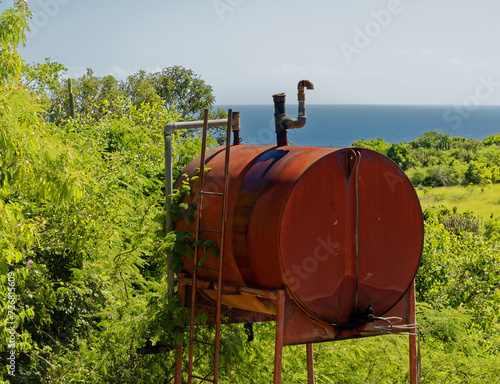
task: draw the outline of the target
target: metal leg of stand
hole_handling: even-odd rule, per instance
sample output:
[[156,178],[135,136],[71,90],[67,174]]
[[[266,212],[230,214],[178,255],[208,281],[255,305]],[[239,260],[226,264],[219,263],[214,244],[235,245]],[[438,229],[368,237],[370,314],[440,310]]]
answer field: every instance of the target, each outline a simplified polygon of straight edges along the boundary
[[[182,342],[177,344],[175,362],[174,384],[182,384],[182,364],[183,346]],[[181,305],[185,307],[185,284],[179,283],[178,292],[181,297]],[[179,275],[179,282],[180,280],[183,275]]]
[[183,348],[182,343],[178,343],[176,351],[175,368],[174,384],[182,384],[182,358]]
[[308,383],[309,384],[315,384],[314,365],[313,348],[313,344],[306,344],[307,363]]
[[284,331],[285,302],[285,292],[281,289],[278,293],[278,301],[276,321],[276,330],[275,351],[274,374],[273,384],[281,384],[282,364],[283,339]]
[[[419,382],[418,358],[417,353],[417,335],[409,335],[409,351],[410,373],[410,384],[418,384]],[[409,315],[409,324],[416,324],[416,312],[415,289],[415,283],[413,282],[410,288],[409,293],[408,309]],[[418,332],[417,327],[414,331]]]

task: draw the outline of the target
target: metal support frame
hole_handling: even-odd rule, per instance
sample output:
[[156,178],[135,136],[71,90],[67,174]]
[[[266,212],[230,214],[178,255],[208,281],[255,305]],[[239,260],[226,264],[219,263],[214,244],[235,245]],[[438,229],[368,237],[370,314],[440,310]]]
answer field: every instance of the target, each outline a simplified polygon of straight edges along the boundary
[[[164,133],[165,181],[165,211],[163,225],[163,231],[164,235],[173,230],[173,223],[171,218],[168,214],[171,207],[171,202],[169,197],[173,191],[173,182],[172,169],[173,165],[172,156],[172,135],[175,130],[184,129],[199,129],[203,127],[205,121],[201,121],[176,122],[172,122],[165,125],[164,129]],[[233,112],[231,127],[235,133],[235,140],[234,145],[239,144],[240,140],[239,138],[240,124],[239,112]],[[169,289],[169,296],[172,297],[175,295],[175,277],[173,271],[168,270],[167,281]],[[219,119],[215,120],[208,120],[207,125],[208,128],[220,127],[224,127],[228,125],[228,119]],[[167,265],[171,265],[173,260],[173,255],[167,254]]]
[[307,365],[308,379],[308,384],[315,384],[314,365],[313,344],[306,344]]
[[415,333],[409,335],[409,351],[410,373],[410,384],[420,384],[420,359],[419,352],[417,347],[418,335],[419,330],[416,325],[416,309],[415,286],[415,281],[413,281],[409,290],[408,310],[409,324],[415,324]]
[[[275,348],[273,379],[273,384],[282,384],[282,370],[283,346],[290,345],[287,334],[293,328],[299,325],[303,319],[298,319],[299,323],[290,322],[290,316],[294,317],[297,309],[293,302],[285,290],[267,290],[244,287],[228,286],[224,285],[220,288],[224,292],[229,292],[233,295],[248,295],[271,300],[276,309],[276,316],[235,309],[228,309],[224,313],[225,323],[239,323],[269,321],[276,321]],[[420,384],[420,358],[418,348],[418,331],[416,327],[414,332],[409,332],[409,353],[410,384]],[[406,312],[405,317],[408,324],[415,325],[415,306],[414,283],[400,303],[397,313],[403,316],[402,311]],[[179,292],[183,306],[188,307],[192,291],[192,279],[179,275]],[[306,346],[308,384],[315,384],[313,345],[315,341],[310,342],[303,342]],[[182,372],[182,343],[178,343],[175,366],[175,384],[181,384]],[[198,290],[209,289],[220,289],[213,282],[198,280]],[[208,310],[209,324],[216,324],[216,313]],[[340,341],[346,338],[361,337],[362,333],[357,336],[351,335],[338,335]],[[374,336],[381,333],[371,333],[367,330],[365,336]],[[311,328],[300,328],[305,333],[311,333]],[[324,341],[334,341],[328,337]],[[402,334],[408,334],[404,329]],[[324,328],[321,332],[325,332]],[[297,344],[296,340],[293,344]]]
[[285,307],[285,290],[279,290],[278,294],[277,313],[276,324],[275,353],[273,384],[281,384],[282,366],[283,337],[284,333]]
[[[273,384],[281,384],[282,374],[282,368],[283,346],[286,345],[285,334],[286,322],[290,305],[286,307],[287,299],[286,291],[282,289],[271,291],[246,287],[225,287],[221,279],[214,287],[218,292],[218,302],[220,302],[222,294],[226,291],[236,294],[253,296],[272,300],[276,305],[277,314],[274,318],[276,322],[275,351],[273,378]],[[210,120],[167,124],[164,131],[165,137],[165,191],[166,195],[164,229],[165,234],[172,229],[172,222],[167,213],[170,209],[170,200],[168,196],[172,193],[172,132],[177,129],[197,129],[203,127],[205,122],[205,128],[224,126],[232,127],[234,132],[239,132],[239,113],[235,111],[229,119]],[[410,333],[409,342],[410,384],[420,384],[420,358],[418,349],[417,328],[415,333]],[[413,282],[407,293],[405,306],[407,319],[409,324],[416,324],[415,286]],[[181,298],[181,303],[185,307],[191,304],[193,299],[196,295],[197,288],[202,290],[203,282],[199,280],[200,285],[191,286],[191,303],[186,302],[187,293],[185,288],[190,285],[190,279],[179,277],[179,285],[178,292]],[[308,384],[315,384],[313,342],[307,342],[306,347]],[[177,344],[174,379],[175,384],[182,384],[182,363],[183,345],[181,341]],[[174,272],[169,272],[168,278],[169,292],[170,297],[174,295]],[[257,314],[251,321],[271,321],[269,315]],[[215,322],[220,328],[220,310],[217,310]],[[241,311],[246,320],[250,319],[250,315],[245,311]],[[235,138],[235,144],[239,143],[239,138]],[[214,369],[218,370],[218,360]],[[240,319],[232,322],[245,322]],[[169,262],[172,256],[168,254]],[[225,184],[229,181],[225,180]]]

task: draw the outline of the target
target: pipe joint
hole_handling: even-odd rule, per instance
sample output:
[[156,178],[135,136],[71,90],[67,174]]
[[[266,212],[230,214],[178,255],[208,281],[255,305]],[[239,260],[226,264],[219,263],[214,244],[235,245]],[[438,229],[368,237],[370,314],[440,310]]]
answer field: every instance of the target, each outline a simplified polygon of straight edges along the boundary
[[273,95],[273,99],[275,106],[275,128],[277,136],[277,146],[288,145],[287,134],[287,129],[301,128],[305,126],[307,118],[305,112],[305,89],[314,89],[314,86],[312,82],[308,80],[301,80],[298,84],[298,118],[296,119],[287,116],[285,103],[286,95],[283,93]]

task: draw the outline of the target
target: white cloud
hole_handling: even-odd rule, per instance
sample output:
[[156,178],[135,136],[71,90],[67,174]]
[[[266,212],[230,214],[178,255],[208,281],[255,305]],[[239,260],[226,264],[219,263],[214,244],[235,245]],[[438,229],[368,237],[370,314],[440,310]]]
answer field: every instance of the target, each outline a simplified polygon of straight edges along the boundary
[[112,75],[114,77],[119,80],[126,80],[127,78],[135,72],[131,70],[115,66],[114,66],[109,70],[108,70],[106,74],[108,75]]
[[427,49],[423,50],[421,52],[422,55],[432,55],[435,53],[431,50]]
[[68,72],[63,76],[66,78],[71,78],[73,79],[78,78],[84,76],[87,72],[87,68],[79,66],[80,67],[72,67],[68,68]]

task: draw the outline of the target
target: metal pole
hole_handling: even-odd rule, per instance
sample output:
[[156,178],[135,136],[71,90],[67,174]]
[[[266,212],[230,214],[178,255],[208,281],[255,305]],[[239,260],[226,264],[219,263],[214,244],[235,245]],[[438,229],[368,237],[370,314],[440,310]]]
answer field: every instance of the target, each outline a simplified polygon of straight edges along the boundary
[[[193,268],[192,277],[193,281],[192,285],[190,309],[190,334],[189,343],[188,366],[188,384],[192,384],[193,376],[194,346],[194,336],[196,305],[197,275],[198,259],[201,246],[199,245],[194,248]],[[205,109],[201,152],[200,156],[199,179],[199,190],[196,222],[195,243],[199,242],[200,234],[200,226],[202,217],[203,205],[203,198],[205,167],[206,139],[208,127],[208,109]]]
[[285,290],[278,290],[278,302],[277,306],[276,327],[275,352],[274,373],[273,384],[281,384],[282,364],[282,356],[284,337],[284,328],[285,306]]
[[[183,348],[183,344],[181,340],[177,345],[175,359],[174,383],[175,384],[182,384],[182,362]],[[184,307],[186,303],[185,300],[185,285],[182,281],[181,274],[179,285],[179,294],[181,298],[181,305]]]
[[[173,230],[173,223],[169,213],[171,208],[171,201],[169,196],[173,193],[172,168],[172,131],[165,130],[165,149],[164,153],[165,159],[165,197],[166,197],[163,228],[163,233],[165,237],[168,233]],[[169,267],[173,264],[173,254],[168,253],[167,256],[167,264],[168,270],[167,275],[168,293],[169,297],[173,297],[175,294],[175,278],[173,270]]]
[[309,384],[315,384],[314,366],[313,345],[314,344],[306,344],[307,363],[308,383]]
[[[418,364],[417,347],[417,335],[409,335],[409,349],[410,371],[410,384],[418,384],[420,381]],[[416,324],[416,310],[415,287],[415,281],[413,281],[409,290],[408,300],[409,324]],[[415,326],[415,333],[418,332],[418,328]]]

